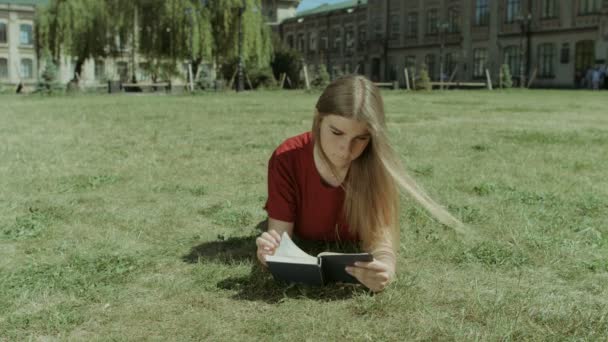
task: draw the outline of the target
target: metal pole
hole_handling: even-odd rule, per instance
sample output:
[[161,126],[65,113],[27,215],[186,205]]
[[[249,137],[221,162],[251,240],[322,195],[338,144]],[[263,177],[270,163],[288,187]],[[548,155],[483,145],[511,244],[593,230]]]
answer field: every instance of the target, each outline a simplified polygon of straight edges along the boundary
[[237,76],[238,78],[236,91],[239,92],[244,90],[243,69],[242,47],[243,43],[242,22],[242,18],[244,6],[239,7],[238,24],[239,31],[238,34],[238,57]]
[[525,18],[521,17],[520,26],[520,32],[521,30],[520,39],[520,49],[519,53],[520,57],[520,88],[524,88],[525,80],[525,76],[524,55],[524,46],[523,41],[525,32],[524,31],[524,26],[525,26],[524,22]]

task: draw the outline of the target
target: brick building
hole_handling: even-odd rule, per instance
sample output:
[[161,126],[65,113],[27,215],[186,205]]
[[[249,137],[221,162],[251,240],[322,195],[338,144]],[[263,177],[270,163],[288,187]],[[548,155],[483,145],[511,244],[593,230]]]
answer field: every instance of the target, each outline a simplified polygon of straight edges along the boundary
[[486,67],[496,82],[501,64],[505,63],[509,65],[515,81],[535,76],[534,87],[573,87],[579,85],[581,77],[589,67],[605,64],[608,57],[608,1],[596,0],[370,0],[351,0],[332,5],[326,5],[302,12],[282,22],[280,32],[283,41],[302,52],[308,64],[325,63],[331,74],[354,72],[353,66],[358,65],[357,71],[375,80],[398,80],[404,84],[403,68],[419,68],[423,64],[427,65],[431,78],[438,80],[443,66],[443,78],[449,78],[453,74],[455,79],[466,81],[484,78]]

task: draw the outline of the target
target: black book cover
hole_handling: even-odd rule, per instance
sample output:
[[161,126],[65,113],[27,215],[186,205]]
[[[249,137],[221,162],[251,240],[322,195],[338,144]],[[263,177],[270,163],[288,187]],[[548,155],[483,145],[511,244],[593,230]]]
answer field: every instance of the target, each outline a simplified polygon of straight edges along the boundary
[[310,255],[303,251],[292,241],[287,233],[283,233],[281,243],[274,255],[266,257],[266,261],[270,271],[275,279],[287,282],[297,283],[301,283],[314,286],[320,286],[325,284],[334,282],[351,283],[360,283],[357,279],[348,274],[345,270],[346,266],[351,266],[357,261],[369,262],[373,260],[373,256],[368,253],[355,253],[349,254],[325,252],[320,254],[316,257]]

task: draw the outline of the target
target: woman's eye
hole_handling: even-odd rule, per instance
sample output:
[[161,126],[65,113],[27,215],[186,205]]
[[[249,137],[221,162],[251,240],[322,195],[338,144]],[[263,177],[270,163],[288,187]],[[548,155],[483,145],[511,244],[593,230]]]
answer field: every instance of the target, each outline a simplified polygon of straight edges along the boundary
[[343,134],[341,132],[333,131],[332,132],[333,134],[338,136],[341,135]]
[[358,140],[362,141],[366,141],[370,138],[368,137],[359,137]]

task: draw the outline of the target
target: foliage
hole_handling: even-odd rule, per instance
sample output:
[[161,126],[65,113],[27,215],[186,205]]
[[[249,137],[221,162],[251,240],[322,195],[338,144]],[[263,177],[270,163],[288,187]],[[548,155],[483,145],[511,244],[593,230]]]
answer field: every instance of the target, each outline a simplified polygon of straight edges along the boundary
[[[85,60],[89,58],[102,58],[136,52],[142,56],[152,65],[153,73],[162,78],[161,74],[171,74],[174,70],[164,67],[164,62],[179,65],[185,60],[193,61],[193,73],[196,74],[198,65],[203,61],[216,61],[221,64],[236,57],[238,53],[238,26],[239,10],[243,4],[243,0],[226,0],[208,1],[204,4],[198,0],[51,0],[47,6],[42,7],[36,14],[37,42],[38,49],[51,51],[52,59],[57,63],[62,55],[76,56],[76,62],[74,79],[78,80]],[[243,22],[243,57],[246,62],[257,67],[268,65],[272,52],[270,40],[270,28],[265,23],[261,10],[260,0],[245,0],[246,5],[242,16]]]
[[323,89],[329,85],[330,81],[330,76],[328,72],[327,71],[326,65],[322,63],[318,64],[318,66],[317,64],[312,73],[311,82],[311,86],[315,88]]
[[106,5],[106,1],[92,0],[52,0],[47,7],[42,7],[36,12],[37,46],[41,49],[49,51],[54,62],[58,64],[62,55],[68,55],[76,58],[74,80],[78,80],[80,76],[84,62],[89,58],[103,58],[116,52],[116,47],[114,41],[115,34],[113,16]]
[[302,67],[302,56],[297,50],[285,48],[275,52],[271,65],[274,74],[277,79],[281,79],[281,75],[285,73],[290,80],[292,88],[299,88],[302,82],[300,75]]
[[432,86],[428,71],[426,64],[423,64],[419,73],[419,78],[416,83],[416,85],[417,89],[422,90],[431,91],[432,90]]
[[44,65],[44,69],[41,75],[41,79],[37,86],[36,91],[41,93],[48,94],[52,94],[62,90],[62,86],[58,81],[58,69],[51,56],[47,54]]
[[248,73],[252,86],[256,89],[260,88],[267,89],[274,89],[278,87],[278,85],[272,70],[269,66],[264,68],[252,69]]
[[501,65],[501,83],[503,88],[511,88],[513,84],[512,80],[512,76],[510,70],[509,65],[505,63]]

